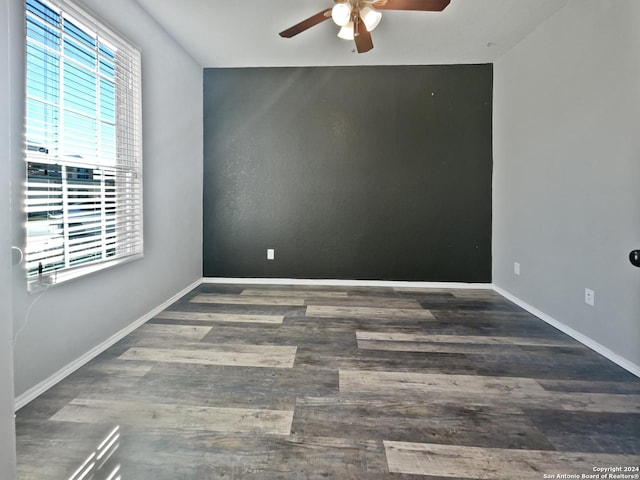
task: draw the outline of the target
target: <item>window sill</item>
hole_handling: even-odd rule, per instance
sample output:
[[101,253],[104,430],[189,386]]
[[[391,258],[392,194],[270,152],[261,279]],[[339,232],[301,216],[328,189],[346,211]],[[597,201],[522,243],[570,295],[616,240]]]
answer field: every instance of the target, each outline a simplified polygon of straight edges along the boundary
[[29,278],[27,284],[29,293],[36,293],[47,289],[51,287],[65,283],[72,280],[94,274],[100,271],[141,259],[144,255],[143,252],[125,257],[90,265],[81,266],[70,269],[45,274],[35,277]]

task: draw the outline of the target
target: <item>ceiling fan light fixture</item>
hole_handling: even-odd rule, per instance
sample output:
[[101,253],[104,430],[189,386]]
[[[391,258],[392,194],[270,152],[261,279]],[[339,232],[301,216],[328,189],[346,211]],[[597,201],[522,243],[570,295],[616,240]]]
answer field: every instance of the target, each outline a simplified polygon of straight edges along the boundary
[[351,21],[346,24],[347,25],[342,26],[342,27],[337,35],[339,38],[347,40],[354,40],[354,23]]
[[337,36],[342,39],[355,40],[357,53],[363,53],[370,51],[373,47],[371,33],[377,26],[381,20],[382,14],[379,10],[406,10],[432,12],[438,12],[444,10],[452,0],[334,0],[333,6],[328,6],[322,10],[287,29],[278,34],[284,38],[291,38],[331,18],[341,28]]
[[368,32],[372,32],[376,28],[380,22],[382,17],[382,13],[368,6],[359,11],[361,18],[365,25]]
[[350,22],[351,18],[352,7],[350,3],[337,3],[332,9],[332,18],[336,25],[343,27]]

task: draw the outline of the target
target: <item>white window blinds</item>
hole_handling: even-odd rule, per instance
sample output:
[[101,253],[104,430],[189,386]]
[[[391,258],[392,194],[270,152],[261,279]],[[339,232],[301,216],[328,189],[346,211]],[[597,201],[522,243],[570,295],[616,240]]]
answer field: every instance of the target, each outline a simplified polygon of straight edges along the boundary
[[142,192],[141,85],[139,52],[96,20],[67,1],[26,0],[26,157],[27,169],[26,194],[27,235],[25,258],[30,287],[49,285],[141,256],[143,251]]

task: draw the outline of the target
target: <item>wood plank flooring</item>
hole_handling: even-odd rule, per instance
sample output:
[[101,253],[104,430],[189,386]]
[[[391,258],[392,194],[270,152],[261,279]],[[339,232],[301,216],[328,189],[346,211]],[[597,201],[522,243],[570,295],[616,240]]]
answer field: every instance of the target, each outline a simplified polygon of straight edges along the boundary
[[302,287],[204,284],[16,413],[19,479],[26,480],[108,480],[247,479],[251,480],[348,479],[524,479],[595,478],[595,468],[628,468],[627,478],[638,478],[640,463],[640,379],[639,379],[489,290],[388,288]]

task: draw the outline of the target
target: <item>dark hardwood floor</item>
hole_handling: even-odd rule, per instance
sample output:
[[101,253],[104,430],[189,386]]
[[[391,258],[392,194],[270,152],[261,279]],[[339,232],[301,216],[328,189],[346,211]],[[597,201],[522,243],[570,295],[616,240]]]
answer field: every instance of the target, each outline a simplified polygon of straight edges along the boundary
[[[638,478],[640,462],[640,379],[489,290],[452,290],[214,285],[204,284],[16,413],[19,479],[54,480],[87,478],[117,480],[238,479],[447,479]],[[607,477],[604,468],[618,469],[628,477]]]

